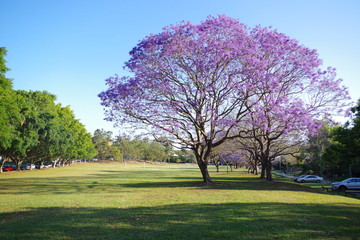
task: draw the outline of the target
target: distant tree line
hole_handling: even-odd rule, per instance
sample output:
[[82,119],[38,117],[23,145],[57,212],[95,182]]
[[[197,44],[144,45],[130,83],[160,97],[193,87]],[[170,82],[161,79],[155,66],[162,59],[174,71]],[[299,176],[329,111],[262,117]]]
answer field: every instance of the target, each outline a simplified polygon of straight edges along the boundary
[[172,162],[176,163],[183,162],[194,162],[195,160],[192,152],[184,149],[178,150],[174,150],[170,142],[166,138],[154,139],[152,140],[146,137],[136,136],[132,137],[124,135],[121,135],[113,137],[113,133],[111,131],[107,131],[103,129],[98,129],[94,132],[93,143],[97,151],[96,159],[105,160],[121,160],[119,161],[128,160],[149,161]]

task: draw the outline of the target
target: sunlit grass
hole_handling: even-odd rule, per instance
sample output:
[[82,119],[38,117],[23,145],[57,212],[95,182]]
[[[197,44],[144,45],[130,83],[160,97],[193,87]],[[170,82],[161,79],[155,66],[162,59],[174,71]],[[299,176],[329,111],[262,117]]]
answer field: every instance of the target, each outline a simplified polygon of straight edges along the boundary
[[360,220],[360,199],[328,194],[314,188],[280,180],[274,183],[267,183],[254,176],[238,170],[228,173],[223,169],[218,173],[210,166],[212,176],[217,184],[206,186],[202,185],[199,171],[195,165],[181,164],[104,164],[94,163],[75,165],[71,167],[4,174],[0,175],[0,239],[357,239],[360,235],[358,224]]

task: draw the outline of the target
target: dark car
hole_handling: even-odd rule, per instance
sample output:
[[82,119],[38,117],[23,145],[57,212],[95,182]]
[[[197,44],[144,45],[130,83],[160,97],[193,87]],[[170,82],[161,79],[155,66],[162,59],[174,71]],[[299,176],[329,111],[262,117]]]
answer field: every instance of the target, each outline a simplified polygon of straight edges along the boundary
[[27,163],[22,163],[20,167],[21,170],[26,170],[35,169],[35,165],[33,165],[29,163],[25,162]]

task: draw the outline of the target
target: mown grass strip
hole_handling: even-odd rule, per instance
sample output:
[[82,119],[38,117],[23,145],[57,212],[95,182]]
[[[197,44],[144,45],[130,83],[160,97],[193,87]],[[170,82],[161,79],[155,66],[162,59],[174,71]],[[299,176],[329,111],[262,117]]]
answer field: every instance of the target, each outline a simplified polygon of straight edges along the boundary
[[360,200],[341,196],[327,194],[319,189],[315,189],[289,182],[266,183],[256,177],[237,170],[228,174],[224,171],[217,173],[213,168],[211,174],[217,183],[209,186],[202,185],[199,170],[192,165],[95,164],[83,164],[65,168],[0,175],[0,239],[183,239],[356,239],[360,234],[358,226],[360,219]]

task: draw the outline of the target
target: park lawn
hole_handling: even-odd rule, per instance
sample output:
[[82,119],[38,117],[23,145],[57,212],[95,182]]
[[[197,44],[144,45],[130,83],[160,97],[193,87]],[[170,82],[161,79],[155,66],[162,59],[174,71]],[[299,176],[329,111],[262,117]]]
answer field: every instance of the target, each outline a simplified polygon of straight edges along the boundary
[[214,166],[209,166],[215,184],[208,186],[202,184],[199,170],[195,165],[185,164],[158,164],[86,163],[64,168],[8,173],[0,174],[0,239],[33,239],[40,240],[57,239],[157,239],[250,239],[360,239],[360,199],[332,195],[303,185],[282,181],[267,183],[254,176],[238,170],[226,174],[225,168],[216,174]]

